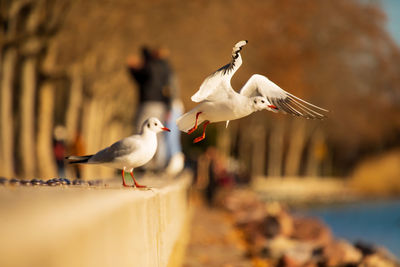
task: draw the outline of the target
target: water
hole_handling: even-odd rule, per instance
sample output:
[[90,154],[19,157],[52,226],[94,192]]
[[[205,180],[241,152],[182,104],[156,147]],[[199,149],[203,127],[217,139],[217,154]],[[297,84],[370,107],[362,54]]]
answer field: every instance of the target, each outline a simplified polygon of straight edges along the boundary
[[386,247],[391,252],[398,257],[400,256],[400,200],[387,200],[383,201],[368,201],[357,203],[329,206],[310,208],[300,213],[319,217],[330,226],[335,236],[347,239],[352,242],[361,240]]
[[399,29],[400,21],[400,1],[398,0],[385,0],[383,1],[382,2],[383,6],[382,6],[387,15],[388,20],[387,23],[386,27],[389,32],[397,42],[399,45],[400,43],[400,33]]

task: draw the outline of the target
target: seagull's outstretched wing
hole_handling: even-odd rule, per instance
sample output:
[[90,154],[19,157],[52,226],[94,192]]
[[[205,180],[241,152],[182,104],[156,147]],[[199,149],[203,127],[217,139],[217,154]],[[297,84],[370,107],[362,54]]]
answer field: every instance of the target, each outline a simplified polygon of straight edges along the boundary
[[326,117],[323,113],[329,111],[305,101],[285,91],[266,77],[258,74],[254,74],[246,83],[241,90],[240,94],[250,97],[259,95],[265,97],[272,105],[277,107],[272,110],[291,114],[296,116],[300,116],[312,119],[322,119]]
[[232,58],[231,62],[222,67],[206,78],[201,85],[199,90],[191,97],[191,100],[195,102],[200,102],[204,100],[208,100],[212,101],[227,97],[233,90],[230,85],[230,81],[235,72],[238,70],[242,63],[240,52],[243,46],[247,44],[248,40],[244,40],[237,43],[233,48],[232,54]]

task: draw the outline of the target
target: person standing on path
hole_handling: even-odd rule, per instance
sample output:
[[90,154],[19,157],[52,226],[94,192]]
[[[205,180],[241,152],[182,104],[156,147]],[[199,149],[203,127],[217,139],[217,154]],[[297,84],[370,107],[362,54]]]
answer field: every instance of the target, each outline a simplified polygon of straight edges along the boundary
[[[139,109],[136,118],[136,126],[137,130],[147,118],[152,117],[160,118],[161,121],[165,121],[170,100],[167,92],[171,79],[172,72],[168,62],[158,55],[158,50],[152,51],[146,46],[143,46],[141,50],[142,57],[132,56],[128,57],[128,69],[130,74],[137,84],[139,88]],[[159,171],[165,168],[167,160],[167,155],[166,144],[164,135],[158,135],[158,146],[159,148],[153,160],[144,167],[146,170]]]

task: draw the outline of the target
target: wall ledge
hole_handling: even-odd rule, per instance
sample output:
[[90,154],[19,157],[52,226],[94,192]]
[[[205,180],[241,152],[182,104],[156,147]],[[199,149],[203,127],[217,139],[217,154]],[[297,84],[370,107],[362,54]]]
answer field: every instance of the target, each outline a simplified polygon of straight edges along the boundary
[[152,190],[139,190],[131,188],[126,189],[116,185],[95,188],[66,186],[60,187],[20,187],[6,186],[0,187],[0,262],[0,266],[97,266],[167,266],[174,247],[184,227],[188,213],[188,191],[191,181],[191,176],[190,172],[185,172],[176,179],[170,180],[163,178],[147,178],[141,182],[147,185],[154,186]]

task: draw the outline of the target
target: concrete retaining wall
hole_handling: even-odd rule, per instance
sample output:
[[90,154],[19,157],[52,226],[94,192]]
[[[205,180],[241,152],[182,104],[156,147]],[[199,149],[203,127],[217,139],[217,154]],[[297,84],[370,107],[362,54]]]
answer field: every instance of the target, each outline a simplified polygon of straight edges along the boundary
[[0,187],[0,266],[86,266],[127,266],[152,267],[172,265],[169,261],[177,241],[182,233],[188,213],[187,200],[187,193],[190,182],[190,174],[185,174],[178,179],[168,182],[160,182],[151,190],[146,191],[120,188],[120,186],[91,188],[83,187],[18,187],[6,186]]

